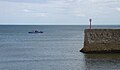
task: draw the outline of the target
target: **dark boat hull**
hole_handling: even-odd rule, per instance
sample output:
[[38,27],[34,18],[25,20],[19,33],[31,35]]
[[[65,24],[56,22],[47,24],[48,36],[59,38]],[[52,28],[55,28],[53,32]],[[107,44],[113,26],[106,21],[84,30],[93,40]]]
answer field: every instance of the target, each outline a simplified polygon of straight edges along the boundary
[[42,32],[27,32],[30,33],[44,33]]

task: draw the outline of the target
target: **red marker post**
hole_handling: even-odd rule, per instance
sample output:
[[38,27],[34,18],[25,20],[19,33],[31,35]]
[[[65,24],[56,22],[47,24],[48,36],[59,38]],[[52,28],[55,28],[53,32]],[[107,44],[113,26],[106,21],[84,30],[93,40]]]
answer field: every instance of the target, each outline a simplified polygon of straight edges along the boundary
[[91,25],[92,19],[91,18],[89,19],[90,23],[90,31],[91,29]]

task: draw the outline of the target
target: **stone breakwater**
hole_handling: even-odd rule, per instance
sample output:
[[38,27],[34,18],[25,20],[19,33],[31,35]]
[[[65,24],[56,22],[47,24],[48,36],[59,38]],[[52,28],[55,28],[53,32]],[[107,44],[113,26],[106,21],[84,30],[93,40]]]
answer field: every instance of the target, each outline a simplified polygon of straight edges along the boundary
[[120,52],[120,29],[90,29],[92,30],[88,29],[85,29],[84,33],[85,31],[84,40],[84,46],[80,51],[80,52],[87,53],[115,53]]

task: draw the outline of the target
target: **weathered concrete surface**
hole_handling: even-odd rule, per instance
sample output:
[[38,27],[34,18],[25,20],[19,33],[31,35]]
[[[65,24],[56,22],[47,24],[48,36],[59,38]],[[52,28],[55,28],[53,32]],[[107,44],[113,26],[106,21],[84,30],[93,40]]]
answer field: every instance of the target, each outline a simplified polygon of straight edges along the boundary
[[79,51],[86,53],[110,53],[108,52],[113,53],[120,52],[120,29],[90,29],[92,30],[88,29],[85,29],[84,43],[84,47]]

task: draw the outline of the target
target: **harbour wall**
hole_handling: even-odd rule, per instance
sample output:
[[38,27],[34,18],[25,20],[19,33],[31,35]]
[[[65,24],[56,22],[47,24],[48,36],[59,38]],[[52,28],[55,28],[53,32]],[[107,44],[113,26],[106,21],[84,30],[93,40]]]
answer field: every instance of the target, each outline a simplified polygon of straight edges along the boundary
[[84,46],[80,51],[80,52],[87,53],[113,53],[120,52],[120,29],[85,29],[84,34]]

